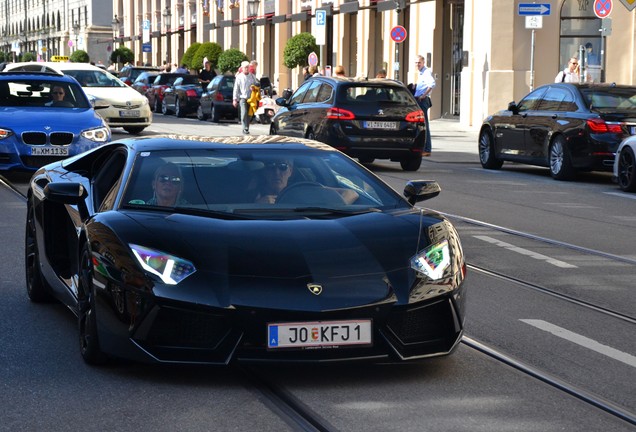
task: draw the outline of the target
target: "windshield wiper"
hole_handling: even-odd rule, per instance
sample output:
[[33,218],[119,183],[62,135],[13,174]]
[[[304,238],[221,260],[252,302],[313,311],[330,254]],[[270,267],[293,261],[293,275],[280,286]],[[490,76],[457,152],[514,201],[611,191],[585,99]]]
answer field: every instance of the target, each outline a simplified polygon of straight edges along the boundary
[[382,212],[382,210],[372,207],[363,208],[359,209],[339,209],[320,207],[301,207],[292,209],[295,212],[303,212],[301,213],[309,212],[307,213],[316,212],[327,213],[345,215],[354,215],[375,212]]

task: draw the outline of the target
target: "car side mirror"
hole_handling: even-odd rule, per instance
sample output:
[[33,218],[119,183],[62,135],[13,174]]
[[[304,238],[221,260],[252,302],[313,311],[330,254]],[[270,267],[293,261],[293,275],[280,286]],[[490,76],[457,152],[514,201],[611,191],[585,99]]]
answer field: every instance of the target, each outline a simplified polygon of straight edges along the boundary
[[283,107],[288,107],[289,105],[287,101],[284,97],[280,97],[275,100],[276,104]]
[[56,203],[71,205],[77,205],[80,215],[83,220],[88,217],[88,210],[84,199],[89,195],[87,191],[82,184],[78,183],[56,182],[52,182],[44,186],[43,193],[46,199]]
[[510,111],[514,114],[518,114],[519,113],[519,109],[515,102],[513,101],[508,104],[508,111]]
[[418,180],[416,181],[409,181],[406,185],[403,192],[409,203],[413,205],[418,202],[430,199],[438,196],[441,191],[439,184],[435,181],[423,180]]

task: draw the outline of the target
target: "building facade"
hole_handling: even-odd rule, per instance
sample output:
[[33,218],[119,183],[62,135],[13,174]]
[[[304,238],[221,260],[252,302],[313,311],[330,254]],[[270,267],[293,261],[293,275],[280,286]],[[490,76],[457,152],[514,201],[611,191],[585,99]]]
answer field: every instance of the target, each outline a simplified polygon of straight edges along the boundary
[[[636,85],[636,1],[614,0],[611,13],[602,20],[594,14],[595,0],[543,0],[538,3],[542,15],[527,17],[521,6],[533,3],[520,0],[116,0],[109,1],[51,0],[1,0],[0,11],[4,13],[2,46],[4,50],[16,43],[30,51],[38,51],[37,40],[42,40],[49,52],[70,53],[74,39],[73,25],[78,20],[92,60],[99,60],[102,53],[122,43],[135,53],[137,63],[159,65],[164,62],[179,63],[187,48],[194,42],[218,42],[224,49],[236,48],[259,61],[259,74],[269,76],[278,89],[297,88],[302,79],[301,68],[289,69],[283,65],[283,53],[288,39],[301,32],[312,33],[320,43],[319,62],[320,67],[343,65],[349,76],[374,76],[379,69],[385,69],[390,77],[409,83],[418,79],[414,59],[419,53],[425,57],[438,83],[432,97],[431,118],[458,118],[466,127],[478,127],[488,114],[506,107],[509,101],[520,99],[532,88],[554,81],[556,74],[565,67],[570,56],[581,56],[587,64],[586,72],[596,80]],[[112,5],[112,9],[97,13],[97,4]]]

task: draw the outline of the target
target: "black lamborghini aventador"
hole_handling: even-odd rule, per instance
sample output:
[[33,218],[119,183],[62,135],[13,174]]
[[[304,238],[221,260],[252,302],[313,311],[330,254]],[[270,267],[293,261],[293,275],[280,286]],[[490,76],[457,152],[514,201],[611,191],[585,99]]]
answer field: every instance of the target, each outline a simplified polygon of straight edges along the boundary
[[121,140],[44,167],[34,174],[29,186],[25,246],[25,259],[28,296],[36,303],[56,298],[77,314],[81,355],[87,363],[98,364],[115,357],[147,362],[224,364],[238,360],[274,361],[411,360],[451,353],[463,334],[465,261],[457,232],[448,220],[435,212],[415,207],[415,203],[436,196],[441,190],[435,181],[410,181],[404,189],[405,199],[361,165],[329,146],[313,141],[275,136],[215,138],[171,135]]

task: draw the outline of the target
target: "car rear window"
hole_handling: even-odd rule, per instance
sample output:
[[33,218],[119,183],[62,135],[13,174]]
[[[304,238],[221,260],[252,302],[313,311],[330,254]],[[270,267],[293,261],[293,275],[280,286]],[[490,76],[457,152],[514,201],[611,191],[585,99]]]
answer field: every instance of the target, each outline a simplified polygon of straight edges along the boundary
[[360,85],[354,86],[341,86],[338,90],[338,97],[339,101],[343,101],[349,104],[358,105],[367,104],[371,102],[384,102],[407,103],[415,103],[412,96],[409,91],[405,88],[394,86],[382,86]]
[[636,87],[631,88],[617,87],[591,87],[587,88],[582,88],[581,90],[587,105],[593,109],[606,110],[636,111]]

